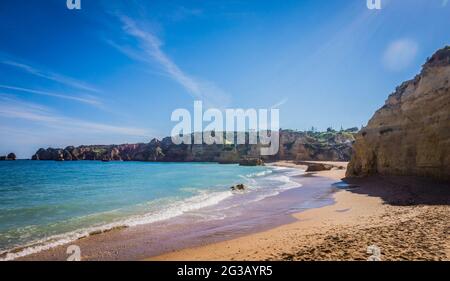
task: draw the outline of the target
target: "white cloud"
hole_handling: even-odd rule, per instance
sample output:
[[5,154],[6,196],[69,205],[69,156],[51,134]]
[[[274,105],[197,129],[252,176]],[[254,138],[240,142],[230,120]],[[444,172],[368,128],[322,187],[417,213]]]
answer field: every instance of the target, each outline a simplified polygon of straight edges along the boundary
[[40,95],[44,96],[48,96],[62,99],[71,100],[79,102],[98,107],[102,107],[102,103],[99,100],[94,97],[89,95],[89,96],[82,97],[66,95],[55,93],[50,92],[31,89],[19,87],[4,85],[0,85],[0,88],[17,91],[23,92]]
[[88,134],[115,134],[127,136],[148,136],[149,132],[144,129],[129,127],[118,126],[88,121],[62,116],[55,113],[49,108],[38,104],[31,103],[9,98],[4,96],[0,96],[0,116],[12,119],[19,119],[33,122],[42,125],[58,129],[66,129],[68,128],[72,131],[82,132]]
[[12,66],[26,72],[39,77],[66,85],[67,86],[78,89],[97,93],[101,92],[101,91],[92,86],[88,84],[66,76],[49,71],[38,70],[38,69],[30,65],[14,61],[9,60],[5,60],[0,63],[7,65]]
[[140,44],[140,46],[145,56],[140,55],[126,47],[122,47],[114,43],[109,43],[113,46],[131,58],[146,63],[156,62],[169,77],[181,85],[192,97],[203,101],[207,104],[224,106],[229,103],[230,97],[223,91],[217,87],[214,83],[194,78],[194,77],[183,72],[180,68],[172,59],[168,57],[162,49],[162,42],[155,35],[140,28],[137,25],[132,19],[124,16],[120,16],[120,19],[123,25],[122,28],[128,35],[136,39]]
[[408,39],[400,39],[391,43],[387,48],[384,53],[383,58],[383,63],[388,70],[395,71],[400,71],[406,68],[413,62],[416,57],[418,50],[418,45],[415,41]]
[[281,100],[275,104],[270,107],[273,109],[278,109],[286,103],[289,101],[287,100],[289,99],[285,98]]

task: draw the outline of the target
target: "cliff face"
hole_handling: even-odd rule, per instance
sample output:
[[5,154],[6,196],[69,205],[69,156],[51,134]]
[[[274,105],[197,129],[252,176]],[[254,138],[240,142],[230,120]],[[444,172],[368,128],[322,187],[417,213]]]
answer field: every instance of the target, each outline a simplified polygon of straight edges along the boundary
[[391,94],[383,107],[377,111],[366,127],[356,136],[356,141],[354,145],[352,159],[348,167],[347,176],[352,177],[376,174],[387,175],[406,175],[425,176],[443,180],[450,180],[450,46],[438,51],[426,62],[420,74],[413,79],[402,84]]
[[114,145],[99,145],[74,147],[70,146],[64,149],[51,148],[38,150],[32,158],[34,160],[48,160],[65,161],[80,160],[129,161],[172,162],[191,162],[250,163],[249,159],[261,158],[266,161],[283,160],[315,160],[348,161],[351,155],[351,147],[357,128],[338,132],[331,130],[325,133],[307,132],[300,132],[285,130],[280,131],[280,149],[278,155],[267,157],[259,157],[259,145],[177,145],[173,144],[170,136],[161,140],[154,139],[150,143]]
[[304,160],[315,161],[349,161],[352,153],[352,144],[354,140],[354,136],[357,132],[359,128],[354,128],[350,129],[344,130],[338,132],[330,129],[326,132],[297,132],[285,130],[280,133],[280,148],[275,160],[291,160],[300,161]]

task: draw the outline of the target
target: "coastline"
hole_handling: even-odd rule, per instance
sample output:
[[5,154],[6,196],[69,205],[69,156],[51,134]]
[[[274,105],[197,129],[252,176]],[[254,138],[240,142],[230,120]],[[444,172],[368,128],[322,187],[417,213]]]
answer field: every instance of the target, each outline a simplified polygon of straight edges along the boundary
[[[367,247],[374,245],[380,248],[382,260],[450,260],[450,192],[447,185],[408,177],[400,178],[369,178],[342,182],[347,166],[341,162],[313,162],[336,166],[332,170],[306,173],[290,178],[299,182],[301,187],[288,190],[258,203],[231,210],[237,214],[232,218],[194,223],[196,212],[167,221],[97,233],[70,243],[23,257],[17,260],[63,260],[67,258],[66,250],[68,245],[79,245],[82,250],[82,260],[202,261],[207,260],[233,261],[292,260],[368,260]],[[279,161],[270,165],[304,170],[306,166],[284,161]]]
[[[381,260],[450,260],[450,200],[446,184],[436,183],[418,179],[398,178],[369,178],[355,181],[356,189],[342,190],[334,194],[335,204],[294,214],[295,222],[287,224],[261,232],[248,235],[234,239],[198,247],[185,249],[148,258],[147,261],[191,261],[214,260],[222,261],[301,260],[366,260],[371,256],[367,252],[369,246],[376,245],[381,251]],[[338,182],[345,177],[345,170],[338,170],[315,172],[313,176],[325,177]],[[413,191],[424,188],[429,188],[433,190],[432,194],[423,198]],[[293,162],[279,162],[275,165],[297,167]]]
[[303,170],[281,167],[267,167],[271,172],[249,174],[249,192],[238,193],[206,208],[188,210],[181,215],[169,219],[148,223],[116,228],[105,231],[95,231],[87,233],[81,237],[54,246],[38,249],[18,247],[18,251],[30,252],[24,256],[22,254],[16,255],[16,260],[63,260],[67,258],[66,250],[69,245],[75,245],[80,247],[82,254],[82,260],[139,260],[177,250],[199,246],[232,239],[254,233],[263,231],[296,221],[290,214],[308,209],[322,207],[333,203],[332,195],[336,189],[332,185],[334,181],[326,178],[318,177],[305,177]]

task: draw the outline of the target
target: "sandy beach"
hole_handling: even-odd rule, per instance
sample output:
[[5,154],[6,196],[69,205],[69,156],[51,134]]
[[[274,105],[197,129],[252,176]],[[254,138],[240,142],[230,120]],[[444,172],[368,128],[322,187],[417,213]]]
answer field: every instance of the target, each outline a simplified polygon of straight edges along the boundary
[[[368,247],[374,245],[380,249],[380,260],[450,260],[450,192],[447,184],[428,181],[423,179],[395,177],[374,177],[351,181],[352,188],[334,193],[335,204],[321,208],[309,210],[294,215],[295,222],[277,227],[269,230],[218,243],[173,252],[146,259],[164,261],[175,260],[179,261],[184,260],[258,261],[265,260],[366,260],[372,255],[368,253]],[[338,182],[345,177],[345,169],[317,172],[311,176],[329,178]],[[297,166],[291,162],[279,162],[275,165],[293,167]]]

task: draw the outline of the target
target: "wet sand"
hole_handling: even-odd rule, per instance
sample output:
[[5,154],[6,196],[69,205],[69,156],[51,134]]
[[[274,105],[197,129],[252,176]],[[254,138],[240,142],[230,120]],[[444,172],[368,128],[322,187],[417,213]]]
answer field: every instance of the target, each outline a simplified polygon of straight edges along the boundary
[[[381,251],[378,257],[382,260],[450,260],[450,189],[448,183],[439,183],[423,179],[406,177],[375,177],[351,181],[352,188],[334,193],[335,205],[305,211],[292,215],[297,221],[265,231],[230,240],[199,247],[191,248],[150,258],[147,260],[243,260],[250,261],[273,260],[366,260],[372,255],[368,253],[368,247],[374,245]],[[345,176],[345,170],[334,170],[314,173],[314,176],[327,177],[337,182]],[[296,167],[294,163],[280,161],[277,165]]]

